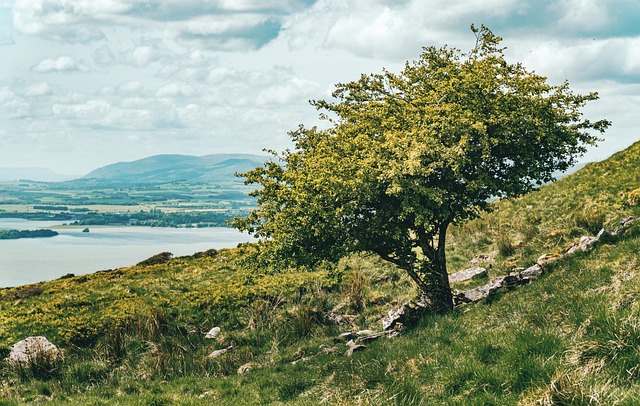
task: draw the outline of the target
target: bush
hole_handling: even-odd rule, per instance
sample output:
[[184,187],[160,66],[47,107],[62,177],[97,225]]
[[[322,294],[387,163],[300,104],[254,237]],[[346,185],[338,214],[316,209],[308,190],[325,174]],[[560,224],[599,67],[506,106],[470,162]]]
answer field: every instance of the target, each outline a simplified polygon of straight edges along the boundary
[[635,207],[636,206],[640,206],[640,188],[639,188],[632,191],[627,194],[627,203],[631,206]]
[[586,203],[582,209],[578,210],[573,213],[574,222],[575,226],[586,230],[596,235],[603,227],[606,221],[606,212],[602,206],[594,203]]
[[173,256],[174,255],[170,252],[162,252],[151,257],[138,263],[137,265],[140,266],[146,266],[160,264],[165,263],[170,260]]

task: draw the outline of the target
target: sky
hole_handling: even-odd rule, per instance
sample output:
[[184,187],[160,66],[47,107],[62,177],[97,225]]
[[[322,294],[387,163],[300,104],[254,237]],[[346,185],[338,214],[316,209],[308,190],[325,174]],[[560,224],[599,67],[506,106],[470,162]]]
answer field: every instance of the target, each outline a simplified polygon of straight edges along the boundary
[[640,139],[636,118],[640,109],[640,3],[636,0],[115,0],[0,0],[0,167],[48,167],[61,174],[83,175],[98,167],[121,161],[130,161],[157,154],[262,153],[263,148],[282,150],[291,146],[288,133],[302,123],[308,126],[318,124],[318,113],[307,101],[330,98],[334,84],[356,80],[362,74],[401,70],[405,62],[419,58],[423,46],[452,46],[468,51],[476,42],[469,26],[484,24],[502,38],[509,62],[519,62],[557,85],[567,80],[576,92],[598,91],[601,98],[584,109],[586,117],[595,120],[605,118],[613,123],[598,147],[590,149],[582,161],[600,160]]

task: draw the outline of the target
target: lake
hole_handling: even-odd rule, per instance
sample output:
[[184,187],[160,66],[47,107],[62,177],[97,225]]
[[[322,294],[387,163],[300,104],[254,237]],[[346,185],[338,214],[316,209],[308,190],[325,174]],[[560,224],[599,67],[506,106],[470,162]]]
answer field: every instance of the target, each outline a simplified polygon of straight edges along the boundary
[[170,251],[176,256],[190,255],[212,248],[234,248],[238,243],[250,241],[252,237],[230,228],[219,227],[205,228],[173,228],[89,226],[90,232],[81,232],[85,227],[71,227],[61,226],[60,222],[42,221],[30,221],[22,219],[0,219],[0,229],[32,230],[49,228],[59,232],[58,236],[47,238],[8,240],[0,240],[0,287],[11,287],[55,279],[69,273],[78,275],[133,265],[160,252]]

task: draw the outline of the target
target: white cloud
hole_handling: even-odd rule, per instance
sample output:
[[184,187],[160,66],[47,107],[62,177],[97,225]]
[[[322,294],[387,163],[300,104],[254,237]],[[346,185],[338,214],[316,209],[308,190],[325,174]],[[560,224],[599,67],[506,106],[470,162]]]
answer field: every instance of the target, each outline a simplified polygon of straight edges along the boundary
[[558,21],[558,25],[562,27],[575,29],[579,31],[587,31],[606,26],[610,24],[611,20],[608,9],[602,0],[564,0],[559,3],[563,10],[564,16]]
[[86,72],[91,69],[82,61],[77,61],[68,56],[61,56],[55,59],[43,59],[38,64],[31,67],[32,71],[41,73],[58,72],[71,72],[75,71]]
[[40,83],[35,83],[27,87],[24,92],[24,95],[34,97],[47,95],[51,93],[51,88],[47,82],[38,82]]
[[167,97],[171,98],[178,97],[187,97],[193,94],[193,90],[191,86],[183,85],[175,83],[170,83],[159,88],[155,93],[156,97],[164,98]]
[[122,84],[117,87],[118,92],[122,93],[123,94],[139,94],[142,90],[144,86],[140,81],[130,81]]

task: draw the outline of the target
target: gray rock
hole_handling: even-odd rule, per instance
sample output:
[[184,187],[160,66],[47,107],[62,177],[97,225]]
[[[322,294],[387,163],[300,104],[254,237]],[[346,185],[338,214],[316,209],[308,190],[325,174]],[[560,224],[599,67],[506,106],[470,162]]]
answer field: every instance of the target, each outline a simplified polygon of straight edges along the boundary
[[386,316],[383,317],[382,322],[383,331],[391,329],[399,323],[406,326],[414,324],[425,315],[430,312],[430,306],[422,299],[410,302],[397,307],[389,311]]
[[589,236],[582,236],[579,241],[567,250],[566,255],[570,255],[578,251],[578,250],[585,251],[592,249],[596,245],[599,240],[599,237]]
[[61,356],[59,349],[43,336],[33,336],[18,342],[11,347],[7,360],[11,365],[22,365],[34,362],[40,362],[44,359],[52,363],[56,362]]
[[220,356],[232,350],[233,348],[233,346],[229,346],[229,347],[222,349],[213,351],[213,352],[208,355],[208,358],[215,358]]
[[365,343],[371,341],[373,341],[385,335],[387,333],[384,331],[380,332],[375,332],[377,333],[372,332],[368,334],[364,335],[358,337],[357,341],[360,342]]
[[529,280],[534,279],[539,276],[543,273],[543,270],[541,266],[537,263],[536,264],[520,272],[520,276],[524,279]]
[[213,327],[205,336],[205,338],[209,339],[213,339],[214,338],[219,334],[221,330],[220,327]]
[[451,283],[460,282],[472,279],[472,278],[486,276],[487,272],[486,268],[480,267],[474,267],[459,271],[449,275],[449,282]]
[[347,342],[347,341],[356,339],[358,337],[356,333],[357,332],[346,332],[341,334],[334,340],[337,342]]
[[346,343],[346,344],[349,348],[347,350],[344,355],[348,357],[352,356],[353,352],[361,350],[367,347],[365,345],[357,344],[352,340],[351,340]]

